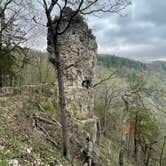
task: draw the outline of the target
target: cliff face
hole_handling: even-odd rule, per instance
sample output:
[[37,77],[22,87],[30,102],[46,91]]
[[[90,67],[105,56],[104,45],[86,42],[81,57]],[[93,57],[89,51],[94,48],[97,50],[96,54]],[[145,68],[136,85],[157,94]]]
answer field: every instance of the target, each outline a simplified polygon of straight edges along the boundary
[[[94,69],[96,61],[96,52],[97,46],[95,38],[92,34],[90,29],[88,27],[87,23],[84,22],[83,17],[78,14],[72,21],[69,27],[66,32],[58,36],[58,44],[57,46],[60,51],[61,58],[61,62],[63,66],[63,75],[65,92],[67,109],[70,114],[76,118],[81,119],[86,119],[91,117],[93,113],[94,105],[94,95],[93,90],[92,83],[94,76]],[[63,17],[60,30],[61,32],[65,28],[73,12],[70,8],[66,8]],[[49,39],[49,30],[48,32],[48,51],[52,53],[52,48]]]

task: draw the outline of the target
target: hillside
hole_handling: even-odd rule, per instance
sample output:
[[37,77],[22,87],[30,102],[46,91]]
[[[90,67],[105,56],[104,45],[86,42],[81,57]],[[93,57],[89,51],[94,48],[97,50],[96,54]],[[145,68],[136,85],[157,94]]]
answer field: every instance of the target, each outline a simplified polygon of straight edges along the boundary
[[[119,154],[122,149],[121,142],[123,131],[123,126],[125,126],[125,132],[127,133],[124,160],[125,166],[132,166],[135,159],[133,157],[135,134],[135,125],[138,129],[137,131],[139,142],[138,156],[140,164],[143,164],[144,155],[150,155],[149,166],[153,166],[159,162],[163,143],[163,138],[166,132],[165,127],[166,116],[165,115],[165,95],[166,89],[165,84],[165,71],[163,67],[164,62],[155,62],[151,64],[144,64],[140,62],[113,56],[98,57],[97,74],[94,84],[99,83],[94,89],[95,93],[95,111],[94,115],[100,122],[100,129],[97,135],[97,141],[94,145],[93,154],[93,160],[97,166],[119,166]],[[88,123],[78,121],[74,119],[72,128],[72,132],[70,136],[70,160],[65,159],[62,155],[61,150],[62,139],[60,113],[58,110],[56,87],[57,89],[57,84],[52,84],[53,76],[48,79],[49,84],[38,84],[42,80],[46,80],[46,75],[44,74],[48,69],[41,66],[45,66],[46,58],[42,59],[44,55],[38,54],[39,58],[36,59],[35,63],[40,64],[39,69],[42,69],[42,73],[38,78],[38,67],[33,66],[33,75],[28,72],[32,65],[28,63],[24,70],[25,84],[30,82],[28,78],[37,83],[37,85],[25,86],[18,86],[15,88],[7,88],[5,87],[0,89],[0,124],[1,122],[0,132],[1,136],[0,141],[0,165],[5,166],[16,166],[33,165],[38,166],[42,165],[73,166],[84,166],[84,158],[82,151],[84,147],[85,141],[83,136],[87,131],[90,132],[91,128],[94,124],[90,118]],[[129,112],[127,121],[124,125],[122,120],[125,115],[125,103],[122,99],[123,95],[129,106]],[[153,145],[146,151],[141,150],[146,145]],[[162,161],[163,166],[166,160],[165,155],[166,151],[164,150]],[[114,73],[112,77],[103,82],[101,81],[108,77]],[[42,60],[42,63],[37,63]],[[138,117],[139,121],[136,123]],[[157,142],[156,145],[152,143]]]
[[[109,75],[113,75],[109,81],[108,79],[106,84],[104,82],[102,91],[103,92],[99,91],[99,96],[98,100],[102,100],[101,96],[103,96],[103,104],[97,106],[100,107],[105,107],[111,111],[109,115],[113,118],[111,121],[115,121],[119,115],[116,115],[119,108],[117,105],[121,103],[117,102],[118,98],[124,93],[128,93],[126,94],[129,95],[128,100],[133,100],[129,98],[132,96],[139,101],[143,104],[144,109],[140,108],[143,112],[141,114],[141,119],[146,117],[145,113],[149,112],[148,115],[152,121],[152,125],[156,125],[157,129],[159,132],[157,138],[154,139],[159,140],[158,145],[153,145],[155,150],[159,154],[161,150],[160,150],[163,138],[166,134],[166,128],[165,130],[166,122],[166,107],[165,103],[166,97],[165,99],[166,87],[166,69],[165,71],[166,62],[162,61],[158,61],[151,63],[147,63],[145,64],[141,62],[115,56],[105,55],[100,55],[97,57],[98,63],[100,67],[98,71],[101,73],[100,76],[102,80],[109,77]],[[128,105],[132,105],[137,108],[133,108],[130,110],[137,109],[138,105],[142,104],[136,102],[136,106],[133,101],[129,101]],[[143,127],[142,131],[150,133],[155,131],[151,131],[150,126]],[[114,129],[112,128],[110,123],[110,131],[115,135],[118,133],[114,133]],[[153,162],[148,164],[154,166]],[[116,140],[118,137],[117,135],[116,138],[110,138]],[[100,72],[103,66],[103,72]],[[147,124],[146,120],[144,123]],[[101,93],[106,93],[102,95]],[[109,102],[111,100],[111,105]],[[153,116],[153,120],[151,119]]]
[[[71,152],[70,161],[64,158],[61,153],[61,146],[62,142],[60,117],[57,108],[57,106],[54,102],[55,98],[54,85],[48,84],[44,84],[42,85],[34,85],[21,87],[21,89],[15,88],[2,88],[0,92],[0,135],[1,133],[0,142],[0,166],[39,166],[43,165],[52,166],[71,166],[75,165],[78,166],[82,166],[84,162],[84,157],[82,154],[83,145],[81,141],[81,135],[90,127],[88,126],[84,127],[80,122],[80,128],[74,128],[74,135],[71,136],[70,145],[70,154]],[[95,145],[93,155],[95,162],[99,165],[109,165],[109,163],[113,164],[116,166],[118,162],[118,154],[119,148],[109,139],[105,137],[101,136],[100,140],[100,144]]]
[[102,64],[105,67],[109,68],[111,67],[120,68],[122,67],[133,68],[137,70],[145,70],[147,69],[147,65],[141,62],[132,60],[127,58],[115,56],[113,55],[108,55],[98,54],[97,59],[98,64]]
[[166,62],[164,61],[155,61],[153,62],[148,64],[148,67],[152,70],[158,71],[161,72],[166,72]]
[[136,61],[131,59],[126,58],[113,55],[98,54],[97,59],[97,64],[99,65],[103,65],[104,67],[111,68],[109,67],[115,68],[113,67],[118,68],[125,67],[131,69],[141,70],[145,70],[146,72],[146,70],[160,72],[166,72],[166,62],[164,61],[155,61],[147,63],[144,63],[140,61]]

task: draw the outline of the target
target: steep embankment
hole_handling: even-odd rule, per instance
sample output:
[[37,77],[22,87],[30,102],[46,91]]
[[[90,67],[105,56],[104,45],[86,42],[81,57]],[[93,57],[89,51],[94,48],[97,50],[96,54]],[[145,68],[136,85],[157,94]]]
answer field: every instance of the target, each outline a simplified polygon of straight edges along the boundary
[[[35,87],[24,87],[21,91],[17,89],[11,93],[7,93],[7,95],[1,95],[0,100],[0,165],[4,166],[11,164],[24,166],[25,165],[54,165],[69,166],[73,164],[80,166],[84,164],[84,159],[82,155],[82,149],[84,145],[79,142],[80,138],[79,131],[80,133],[84,132],[84,128],[75,129],[71,136],[71,140],[70,145],[71,149],[71,161],[66,160],[62,157],[61,152],[61,127],[59,115],[59,112],[57,112],[55,101],[56,97],[56,93],[54,91],[54,85],[44,87],[39,85]],[[111,165],[116,166],[118,165],[119,145],[112,140],[108,137],[101,136],[100,143],[94,146],[93,157],[97,166],[107,166]],[[129,70],[144,71],[152,71],[154,80],[159,83],[163,83],[158,76],[158,73],[161,73],[161,68],[151,67],[155,64],[146,65],[138,62],[112,56],[109,60],[110,61],[108,64],[104,64],[108,61],[98,57],[98,63],[103,65],[105,67],[117,69],[121,68],[123,72]],[[110,122],[113,128],[113,124],[117,125],[113,120],[117,119],[114,119]],[[131,165],[129,161],[125,161],[126,165]],[[163,79],[166,75],[161,74]],[[119,132],[115,129],[114,127],[114,132]],[[165,71],[162,66],[162,71]],[[114,60],[111,62],[112,57]],[[112,135],[112,132],[108,134]],[[117,76],[121,77],[122,75]]]
[[[45,85],[43,86],[37,85],[39,86],[25,86],[22,91],[17,88],[5,88],[1,89],[0,106],[0,165],[5,166],[11,165],[18,166],[33,165],[38,166],[45,165],[70,166],[74,164],[79,166],[83,165],[85,158],[82,156],[83,144],[79,141],[83,138],[80,138],[85,128],[80,125],[80,128],[74,129],[75,130],[71,136],[70,140],[70,144],[71,160],[69,161],[63,158],[61,154],[61,143],[62,145],[61,126],[60,121],[58,113],[56,109],[56,104],[53,104],[56,97],[54,90],[54,86]],[[102,136],[100,139],[100,144],[96,144],[94,147],[93,156],[95,162],[98,166],[107,165],[118,165],[118,153],[119,149],[112,141]],[[87,130],[90,126],[86,126]]]
[[[59,147],[61,141],[60,138],[60,125],[54,118],[56,113],[53,106],[51,104],[54,94],[48,85],[47,93],[45,93],[46,87],[40,86],[29,86],[23,87],[24,91],[22,94],[18,93],[14,94],[11,88],[10,89],[11,95],[8,89],[8,94],[9,95],[5,96],[4,87],[1,91],[0,103],[0,158],[0,165],[3,166],[11,165],[15,166],[34,165],[36,166],[41,165],[69,165],[68,161],[65,160],[61,155]],[[40,107],[39,102],[43,105]],[[6,90],[9,88],[5,88],[5,92]],[[45,92],[41,92],[44,90]],[[43,108],[44,106],[45,110]]]

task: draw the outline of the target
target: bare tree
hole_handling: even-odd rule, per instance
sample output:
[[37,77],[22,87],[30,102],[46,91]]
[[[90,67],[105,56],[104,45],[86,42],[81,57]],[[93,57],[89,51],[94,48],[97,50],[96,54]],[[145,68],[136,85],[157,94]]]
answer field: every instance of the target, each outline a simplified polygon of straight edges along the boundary
[[104,116],[102,121],[103,123],[103,131],[102,131],[105,137],[106,135],[107,137],[108,131],[108,115],[111,110],[110,109],[112,103],[115,98],[118,98],[120,93],[121,93],[119,89],[117,89],[114,87],[109,86],[105,85],[104,88],[104,93],[103,91],[104,95],[104,108],[103,106],[104,111],[103,109],[104,113],[103,111]]
[[18,65],[16,61],[17,61],[15,55],[14,55],[18,50],[21,51],[21,47],[20,47],[27,39],[27,34],[31,31],[32,27],[28,26],[30,27],[26,29],[22,25],[22,20],[26,21],[25,20],[24,13],[26,13],[27,15],[25,4],[26,6],[26,1],[22,0],[24,1],[18,0],[17,2],[14,0],[1,0],[0,3],[0,51],[1,55],[0,72],[0,86],[1,86],[9,80],[12,84],[13,77],[15,73],[13,69],[14,68]]
[[125,129],[127,120],[127,118],[129,110],[129,103],[125,96],[126,95],[122,95],[122,97],[121,97],[125,105],[125,106],[122,117],[122,130],[121,143],[119,155],[119,165],[122,166],[124,165],[124,157],[126,149],[126,133]]
[[[130,3],[130,1],[128,0],[108,0],[110,1],[102,0],[42,0],[42,6],[44,7],[46,16],[47,18],[47,23],[48,29],[50,33],[50,37],[51,43],[53,50],[54,59],[51,59],[51,60],[55,67],[57,74],[58,81],[59,95],[59,103],[61,114],[62,127],[63,143],[63,155],[67,157],[69,153],[68,150],[69,150],[68,146],[69,142],[68,131],[67,112],[66,107],[64,90],[63,75],[63,71],[60,54],[60,51],[57,45],[58,37],[64,33],[66,32],[66,31],[70,26],[72,21],[78,13],[83,15],[97,13],[105,12],[108,13],[118,13],[123,9],[127,7]],[[74,12],[70,13],[69,19],[66,24],[64,28],[62,30],[61,26],[63,19],[63,18],[67,16],[64,14],[67,7],[73,10],[73,11]]]

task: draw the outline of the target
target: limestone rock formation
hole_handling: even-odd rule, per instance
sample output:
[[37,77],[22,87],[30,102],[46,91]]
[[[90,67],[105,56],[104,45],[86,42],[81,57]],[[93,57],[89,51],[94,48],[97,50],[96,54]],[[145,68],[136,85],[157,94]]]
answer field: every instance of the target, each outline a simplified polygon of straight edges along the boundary
[[[94,97],[93,88],[92,84],[94,76],[94,70],[96,59],[96,53],[97,45],[94,37],[91,31],[81,15],[77,14],[71,22],[70,26],[64,34],[58,36],[58,47],[60,51],[62,66],[63,64],[63,75],[65,92],[66,100],[66,104],[68,112],[74,117],[80,119],[86,119],[92,117],[94,106]],[[60,31],[62,31],[66,26],[73,12],[70,8],[66,8],[66,9],[63,15]],[[48,51],[52,53],[51,43],[49,37],[50,34],[48,29]]]

